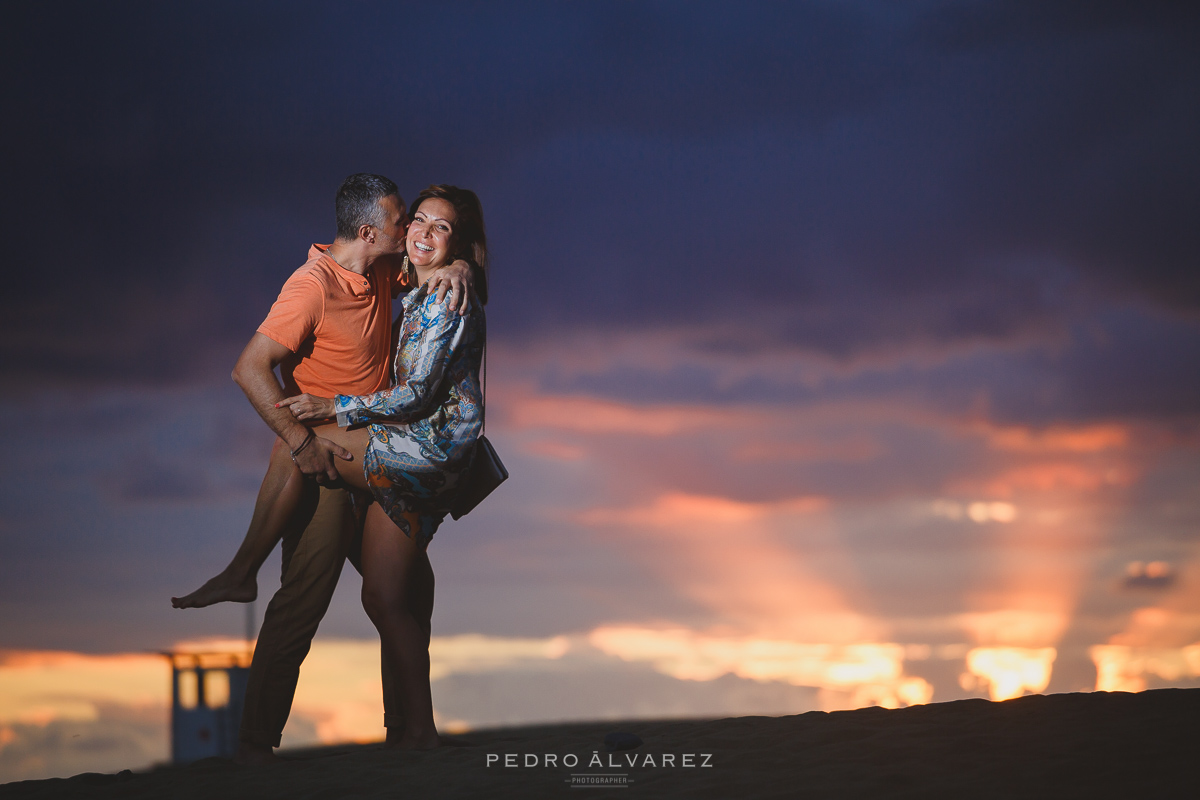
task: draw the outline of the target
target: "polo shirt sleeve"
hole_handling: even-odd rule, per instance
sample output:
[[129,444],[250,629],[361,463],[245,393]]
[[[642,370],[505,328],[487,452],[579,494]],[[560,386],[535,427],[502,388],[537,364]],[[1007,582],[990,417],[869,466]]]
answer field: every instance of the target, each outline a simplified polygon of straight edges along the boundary
[[298,351],[303,342],[311,336],[323,318],[325,293],[319,281],[306,271],[302,270],[293,274],[285,284],[263,323],[256,330],[294,352]]

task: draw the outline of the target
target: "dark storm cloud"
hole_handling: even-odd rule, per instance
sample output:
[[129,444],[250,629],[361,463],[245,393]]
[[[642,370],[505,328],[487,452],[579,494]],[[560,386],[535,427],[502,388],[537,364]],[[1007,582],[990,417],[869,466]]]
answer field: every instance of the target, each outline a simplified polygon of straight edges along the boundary
[[996,242],[1002,235],[1077,262],[1118,288],[1135,287],[1170,305],[1194,311],[1200,298],[1200,282],[1195,267],[1200,245],[1194,226],[1188,223],[1200,202],[1200,163],[1185,144],[1200,131],[1200,57],[1188,44],[1198,27],[1196,9],[1168,3],[1133,6],[1117,3],[1017,3],[950,7],[929,20],[928,32],[953,56],[994,59],[1007,69],[979,83],[982,97],[992,105],[990,123],[978,165],[966,171],[963,192],[967,211],[962,220],[976,240]]
[[96,6],[27,9],[7,52],[13,140],[22,156],[4,168],[13,191],[3,200],[11,247],[4,269],[28,283],[1,301],[4,376],[20,381],[69,375],[89,381],[181,381],[224,372],[311,241],[329,239],[329,197],[341,176],[364,168],[392,174],[409,197],[422,182],[446,179],[479,188],[488,206],[499,288],[491,313],[496,337],[530,341],[571,328],[632,329],[711,324],[713,350],[752,354],[790,345],[844,360],[875,351],[1058,336],[1094,303],[1138,297],[1193,317],[1199,302],[1196,233],[1200,69],[1193,41],[1197,15],[1166,5],[1079,4],[697,5],[585,4],[394,6]]
[[[1082,314],[1076,309],[1064,309],[1062,318],[993,340],[960,337],[947,345],[928,338],[916,352],[882,347],[879,354],[841,363],[783,334],[747,341],[743,331],[693,331],[691,337],[653,331],[634,339],[610,340],[605,358],[573,365],[559,353],[572,351],[569,344],[543,357],[522,358],[522,348],[495,351],[494,374],[516,376],[549,394],[608,397],[631,404],[760,403],[796,410],[833,404],[892,403],[951,419],[989,419],[998,424],[1045,425],[1123,420],[1194,425],[1200,404],[1200,332],[1196,323],[1143,308],[1096,306]],[[930,317],[949,313],[925,298]],[[499,401],[499,414],[515,411],[514,403]],[[864,318],[861,325],[869,329],[880,321]],[[984,313],[983,320],[968,320],[977,326],[993,318]],[[981,313],[991,310],[981,301]]]

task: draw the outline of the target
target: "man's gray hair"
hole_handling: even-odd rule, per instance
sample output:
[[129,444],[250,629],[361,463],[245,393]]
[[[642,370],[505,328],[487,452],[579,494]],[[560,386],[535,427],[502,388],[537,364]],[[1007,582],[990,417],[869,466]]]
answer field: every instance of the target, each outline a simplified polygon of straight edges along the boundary
[[378,175],[366,173],[359,173],[347,177],[338,188],[336,199],[337,239],[352,240],[357,238],[359,228],[364,225],[371,225],[381,229],[386,223],[385,213],[378,201],[394,194],[403,206],[396,184],[388,178]]

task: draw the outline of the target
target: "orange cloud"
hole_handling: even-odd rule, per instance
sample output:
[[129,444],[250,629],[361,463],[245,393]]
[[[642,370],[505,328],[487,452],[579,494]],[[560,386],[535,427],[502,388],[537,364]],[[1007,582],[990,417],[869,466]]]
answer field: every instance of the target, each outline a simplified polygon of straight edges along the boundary
[[1027,427],[984,428],[991,447],[999,450],[1029,453],[1094,453],[1126,447],[1130,440],[1130,433],[1127,427],[1116,424],[1106,424],[1076,427],[1057,426],[1039,430]]
[[512,398],[505,404],[507,424],[516,429],[555,429],[591,434],[623,434],[661,437],[720,424],[728,425],[736,421],[739,415],[732,411],[710,407],[680,406],[637,406],[588,397],[566,396],[525,395]]
[[586,450],[580,446],[560,441],[548,439],[541,439],[522,443],[520,446],[523,451],[531,455],[548,460],[570,462],[582,460],[587,454]]

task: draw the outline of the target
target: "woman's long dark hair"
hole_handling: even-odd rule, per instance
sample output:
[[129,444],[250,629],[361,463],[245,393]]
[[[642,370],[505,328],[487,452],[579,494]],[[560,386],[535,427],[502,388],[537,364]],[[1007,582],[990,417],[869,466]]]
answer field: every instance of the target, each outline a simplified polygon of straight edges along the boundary
[[451,249],[454,258],[461,258],[471,263],[475,283],[474,290],[481,303],[486,305],[488,298],[488,279],[489,271],[486,235],[481,204],[478,197],[473,191],[446,184],[430,185],[418,195],[411,207],[414,215],[426,199],[436,198],[448,201],[455,209],[457,218],[452,227]]

